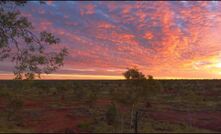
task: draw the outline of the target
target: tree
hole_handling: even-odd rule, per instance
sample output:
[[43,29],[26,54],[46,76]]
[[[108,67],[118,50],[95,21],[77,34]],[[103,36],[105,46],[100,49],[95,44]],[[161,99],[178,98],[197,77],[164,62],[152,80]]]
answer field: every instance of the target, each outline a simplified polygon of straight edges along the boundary
[[147,75],[148,79],[149,80],[153,80],[153,76],[151,75]]
[[57,46],[60,41],[60,39],[56,37],[51,33],[44,31],[40,32],[40,34],[35,34],[34,29],[31,22],[27,18],[22,15],[16,7],[18,6],[22,6],[27,2],[22,0],[20,1],[0,1],[0,62],[7,59],[15,63],[14,71],[15,79],[34,79],[37,75],[40,79],[40,75],[43,73],[49,74],[56,70],[60,67],[63,66],[63,62],[64,58],[68,53],[66,47],[59,50],[55,50]]
[[[151,96],[156,96],[160,89],[161,91],[160,84],[155,80],[154,80],[152,75],[147,75],[147,78],[144,77],[146,76],[135,67],[133,68],[128,68],[128,70],[127,71],[123,73],[124,77],[128,80],[134,80],[132,81],[128,81],[127,84],[130,87],[124,90],[122,90],[117,96],[121,99],[118,99],[118,102],[124,102],[124,104],[126,104],[125,102],[131,106],[129,106],[131,109],[131,128],[134,128],[134,132],[137,133],[138,131],[138,119],[139,121],[138,115],[142,113],[139,112],[145,111],[144,107],[148,106],[146,105],[147,103],[149,108],[150,107],[150,103],[147,101],[149,100]],[[120,90],[116,91],[119,92]],[[148,77],[148,81],[147,79]]]
[[131,68],[127,68],[129,69],[127,71],[123,73],[124,77],[128,80],[139,80],[146,79],[144,74],[142,72],[138,72],[140,71],[135,67]]

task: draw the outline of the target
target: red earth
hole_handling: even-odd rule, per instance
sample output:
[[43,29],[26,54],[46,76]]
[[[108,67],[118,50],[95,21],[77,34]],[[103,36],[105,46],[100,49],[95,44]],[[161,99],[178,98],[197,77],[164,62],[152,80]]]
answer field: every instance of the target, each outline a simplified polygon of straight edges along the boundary
[[[84,116],[70,115],[70,113],[73,113],[73,109],[77,109],[83,105],[80,103],[75,103],[63,106],[63,108],[53,108],[49,107],[50,103],[56,103],[53,99],[47,98],[48,99],[44,98],[45,99],[37,100],[26,100],[24,103],[24,109],[33,111],[36,114],[25,114],[23,118],[25,123],[23,127],[32,129],[37,132],[62,132],[69,131],[77,133],[81,130],[77,127],[79,123],[83,122],[89,119],[90,119],[90,117],[86,115]],[[153,118],[153,119],[161,121],[165,121],[173,123],[181,123],[185,122],[190,124],[195,127],[207,129],[221,132],[221,111],[207,112],[195,112],[189,113],[180,111],[176,111],[169,108],[168,110],[168,108],[163,111],[152,111],[148,113],[149,117]],[[109,104],[112,102],[109,100],[105,99],[99,100],[98,99],[96,105],[100,106],[104,106]],[[0,98],[0,108],[3,110],[5,106],[4,100]],[[126,109],[122,107],[122,111],[124,111],[128,109]],[[61,103],[63,102],[58,102]]]
[[156,112],[152,112],[149,114],[153,119],[158,120],[165,121],[173,123],[184,123],[184,122],[192,125],[193,126],[200,128],[212,130],[221,132],[221,112],[190,112],[192,113],[172,111],[166,110],[168,111]]

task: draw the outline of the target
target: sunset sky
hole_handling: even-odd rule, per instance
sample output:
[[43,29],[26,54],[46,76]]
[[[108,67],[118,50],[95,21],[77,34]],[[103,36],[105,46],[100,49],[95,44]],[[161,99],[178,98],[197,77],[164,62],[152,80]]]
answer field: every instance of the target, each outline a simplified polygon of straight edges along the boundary
[[[147,75],[150,74],[157,78],[212,78],[221,78],[221,2],[210,1],[198,2],[175,1],[155,2],[146,1],[140,2],[130,1],[128,2],[124,1],[120,2],[114,1],[79,2],[69,1],[63,2],[57,1],[55,2],[47,2],[41,5],[37,2],[30,2],[23,7],[20,7],[22,14],[26,16],[32,22],[36,32],[44,30],[51,32],[61,39],[61,46],[65,46],[69,51],[69,56],[65,59],[64,66],[59,70],[50,75],[42,75],[46,79],[122,79],[122,73],[128,67],[137,66],[138,69]],[[12,71],[14,66],[8,61],[3,61],[0,66],[0,79],[9,79],[13,78]]]

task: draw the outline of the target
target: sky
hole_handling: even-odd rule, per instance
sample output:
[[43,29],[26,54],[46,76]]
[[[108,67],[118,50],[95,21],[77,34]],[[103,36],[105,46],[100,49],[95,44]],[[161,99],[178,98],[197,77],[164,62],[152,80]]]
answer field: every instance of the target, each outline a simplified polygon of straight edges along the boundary
[[[45,30],[51,32],[62,40],[60,45],[66,47],[69,51],[69,56],[65,58],[64,66],[57,71],[50,75],[42,75],[42,79],[123,79],[122,73],[129,67],[136,67],[142,72],[147,75],[152,75],[156,78],[163,79],[221,79],[221,2],[213,1],[133,1],[77,1],[49,1],[43,4],[33,1],[20,8],[22,14],[28,18],[32,23],[36,31],[41,31]],[[13,78],[12,71],[14,66],[8,61],[3,61],[0,66],[0,79],[9,79]]]

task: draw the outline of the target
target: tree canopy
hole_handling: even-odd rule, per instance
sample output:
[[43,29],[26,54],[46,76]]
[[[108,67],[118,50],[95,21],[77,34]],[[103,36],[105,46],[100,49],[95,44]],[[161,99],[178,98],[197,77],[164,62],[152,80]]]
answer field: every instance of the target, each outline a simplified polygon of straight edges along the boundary
[[146,79],[144,74],[141,72],[135,67],[131,68],[128,68],[126,72],[123,73],[124,77],[128,80],[139,80]]
[[34,79],[37,75],[40,79],[40,75],[43,73],[49,74],[56,70],[63,65],[64,57],[67,56],[68,52],[66,48],[64,48],[57,50],[60,39],[56,37],[51,33],[43,31],[38,34],[34,33],[34,28],[29,20],[21,14],[17,7],[18,6],[24,6],[27,1],[21,1],[0,1],[0,62],[7,59],[11,61],[15,64],[14,71],[15,79]]

